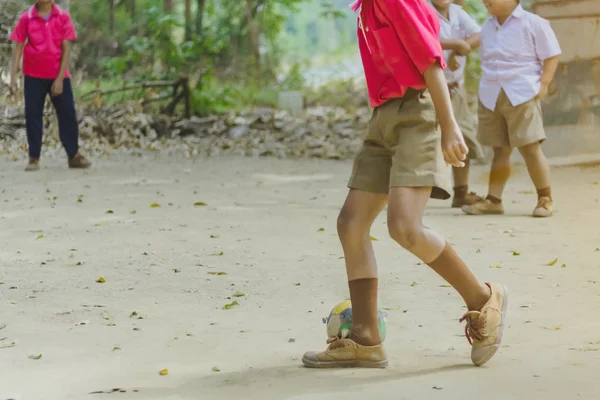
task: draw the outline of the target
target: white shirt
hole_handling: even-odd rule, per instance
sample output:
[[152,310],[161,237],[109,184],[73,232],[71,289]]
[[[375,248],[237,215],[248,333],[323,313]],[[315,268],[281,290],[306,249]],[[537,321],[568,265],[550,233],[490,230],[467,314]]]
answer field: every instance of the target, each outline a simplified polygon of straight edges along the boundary
[[490,110],[494,110],[499,93],[502,88],[513,106],[522,104],[534,98],[540,91],[544,60],[561,54],[560,45],[548,21],[536,15],[526,11],[519,5],[501,26],[495,17],[488,18],[482,26],[480,44],[482,74],[479,89],[479,98],[482,104]]
[[[436,10],[438,16],[440,21],[440,39],[464,40],[473,35],[480,32],[480,27],[474,19],[461,7],[455,4],[450,4],[448,12],[448,20]],[[444,69],[444,74],[448,83],[457,83],[462,86],[464,79],[464,71],[466,63],[466,56],[457,56],[456,59],[460,66],[456,71],[452,71],[448,68]],[[446,63],[448,63],[452,50],[444,50],[444,56]],[[436,8],[432,5],[434,9]]]

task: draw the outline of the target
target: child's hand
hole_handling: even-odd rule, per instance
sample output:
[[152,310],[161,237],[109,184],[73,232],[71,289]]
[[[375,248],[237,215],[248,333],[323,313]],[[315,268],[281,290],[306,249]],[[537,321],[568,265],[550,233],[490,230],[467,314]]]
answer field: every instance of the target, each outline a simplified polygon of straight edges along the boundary
[[539,100],[545,98],[548,93],[548,87],[550,87],[546,84],[542,83],[538,94],[535,98]]
[[466,56],[470,53],[472,49],[470,45],[465,41],[464,40],[460,40],[457,47],[455,51],[461,56]]
[[63,92],[63,80],[59,78],[57,78],[54,82],[51,88],[51,95],[54,97],[61,95]]
[[464,161],[468,153],[468,148],[465,143],[463,136],[458,125],[455,120],[447,127],[441,127],[442,137],[442,149],[445,162],[454,167],[464,167],[465,165]]
[[451,71],[455,71],[459,69],[460,65],[460,64],[457,59],[457,54],[454,52],[452,52],[448,60],[448,67]]

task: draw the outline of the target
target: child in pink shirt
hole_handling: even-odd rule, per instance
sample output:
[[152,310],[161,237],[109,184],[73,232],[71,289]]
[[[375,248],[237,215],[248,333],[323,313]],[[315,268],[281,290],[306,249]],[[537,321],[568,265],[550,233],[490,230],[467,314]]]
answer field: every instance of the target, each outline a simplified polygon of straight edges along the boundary
[[350,190],[338,218],[338,231],[344,252],[352,309],[352,328],[349,336],[328,338],[328,349],[322,352],[307,352],[303,357],[303,365],[314,368],[359,367],[383,368],[389,364],[378,329],[378,272],[370,236],[371,225],[387,204],[387,219],[390,236],[404,248],[420,259],[454,287],[465,301],[468,311],[462,318],[467,321],[467,336],[472,345],[471,356],[473,364],[482,365],[491,359],[500,344],[507,302],[507,292],[503,285],[480,283],[454,250],[441,235],[423,225],[423,213],[429,198],[449,199],[451,186],[449,165],[462,168],[468,151],[453,113],[447,83],[444,77],[444,57],[439,38],[439,21],[432,7],[424,0],[358,0],[352,7],[359,15],[358,40],[373,113],[361,148],[356,156],[348,186]]
[[88,168],[92,164],[79,153],[78,144],[79,131],[73,93],[68,69],[69,49],[69,42],[76,39],[76,32],[69,14],[58,6],[51,0],[37,0],[35,4],[21,15],[9,39],[16,43],[13,59],[11,89],[16,90],[19,65],[22,57],[23,63],[26,127],[29,149],[29,162],[25,171],[39,170],[39,161],[41,153],[43,129],[43,112],[46,98],[49,94],[58,116],[60,138],[68,157],[69,168]]

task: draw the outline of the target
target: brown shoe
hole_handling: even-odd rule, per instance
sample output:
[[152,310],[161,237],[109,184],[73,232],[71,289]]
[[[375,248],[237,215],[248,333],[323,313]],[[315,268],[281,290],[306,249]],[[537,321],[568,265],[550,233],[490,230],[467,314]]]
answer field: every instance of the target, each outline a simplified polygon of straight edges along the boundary
[[39,159],[31,158],[29,158],[29,160],[28,164],[25,169],[25,171],[29,172],[34,171],[38,171],[40,168],[39,163]]
[[480,196],[475,193],[475,192],[470,192],[464,196],[459,196],[455,193],[453,197],[451,208],[461,208],[466,205],[472,205],[476,203],[485,200]]
[[69,167],[69,168],[78,169],[86,169],[90,167],[91,167],[91,162],[88,161],[84,156],[79,153],[76,154],[76,155],[69,159],[68,163]]
[[533,212],[533,217],[543,218],[552,216],[553,212],[552,203],[552,199],[549,197],[540,197],[536,206]]
[[387,356],[382,344],[374,346],[363,346],[350,339],[331,339],[327,341],[331,344],[324,352],[308,352],[304,354],[302,361],[305,367],[312,368],[385,368],[388,364]]
[[506,324],[506,317],[508,301],[508,292],[505,286],[497,284],[486,284],[490,287],[491,293],[491,297],[479,311],[468,311],[459,321],[466,321],[465,334],[469,342],[472,346],[471,357],[473,363],[477,366],[481,366],[490,360],[496,353],[501,343],[504,328]]
[[504,213],[503,203],[495,203],[488,199],[484,199],[480,201],[470,205],[466,205],[462,206],[462,211],[470,215],[499,215]]

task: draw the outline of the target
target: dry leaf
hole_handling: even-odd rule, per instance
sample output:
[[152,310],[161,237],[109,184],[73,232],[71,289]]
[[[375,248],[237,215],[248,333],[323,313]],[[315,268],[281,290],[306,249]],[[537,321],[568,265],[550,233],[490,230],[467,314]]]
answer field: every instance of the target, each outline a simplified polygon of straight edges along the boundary
[[443,388],[442,387],[434,386],[433,385],[432,389],[437,390],[442,390]]
[[225,275],[229,275],[225,272],[220,271],[218,272],[208,272],[208,274],[213,275],[220,276]]
[[90,320],[85,320],[74,324],[74,326],[84,326],[89,325]]
[[160,204],[156,203],[152,203],[150,206],[150,208],[159,208],[160,206]]
[[476,252],[477,253],[481,253],[481,249],[477,249]]
[[178,273],[182,271],[179,269],[173,269],[174,274],[175,273]]
[[558,258],[555,259],[547,263],[546,266],[553,266],[557,263],[558,259]]
[[413,283],[409,286],[413,287],[418,285],[417,284],[416,282],[411,282]]
[[196,202],[195,201],[194,206],[199,207],[203,206],[207,206],[208,205],[204,202]]
[[114,346],[112,351],[114,352],[115,351],[120,350],[122,349],[118,346]]
[[137,211],[135,210],[131,210],[130,213],[131,214],[133,215],[137,213]]
[[42,358],[42,354],[38,354],[36,355],[32,354],[28,356],[28,358],[34,360],[38,360]]
[[224,310],[228,310],[233,308],[239,306],[239,302],[238,304],[237,300],[232,301],[234,302],[224,305],[223,308]]
[[567,266],[567,265],[563,263],[561,266],[561,268],[566,268]]
[[103,312],[101,315],[101,317],[105,320],[110,320],[110,316],[107,312]]
[[289,340],[288,338],[288,343],[292,343],[296,342],[296,339],[294,338],[290,338]]
[[212,371],[215,372],[220,372],[220,369],[219,368],[215,366],[215,367],[212,368]]
[[114,211],[112,210],[108,210],[107,209],[106,214],[114,214]]
[[370,240],[373,241],[377,241],[378,239],[372,236],[370,236]]
[[222,256],[224,255],[224,252],[222,251],[217,255]]
[[488,267],[497,269],[502,268],[502,264],[492,264]]
[[318,229],[318,232],[322,232],[326,230],[325,229],[321,227],[321,228]]
[[98,283],[105,283],[106,281],[103,277],[99,277],[96,281]]
[[555,327],[554,326],[554,330],[561,330],[563,326],[563,324],[560,324]]
[[237,292],[233,294],[233,297],[238,297],[236,298],[242,297],[246,296],[244,295],[246,294],[241,292]]
[[38,235],[36,239],[38,240],[41,239],[45,238],[45,236],[43,234],[39,234],[41,235]]
[[163,376],[168,375],[169,372],[168,369],[164,369],[160,371],[159,374],[159,375]]
[[217,238],[220,236],[213,234],[212,235],[211,233],[210,238]]
[[514,251],[512,252],[513,256],[520,256],[520,253],[516,251]]

